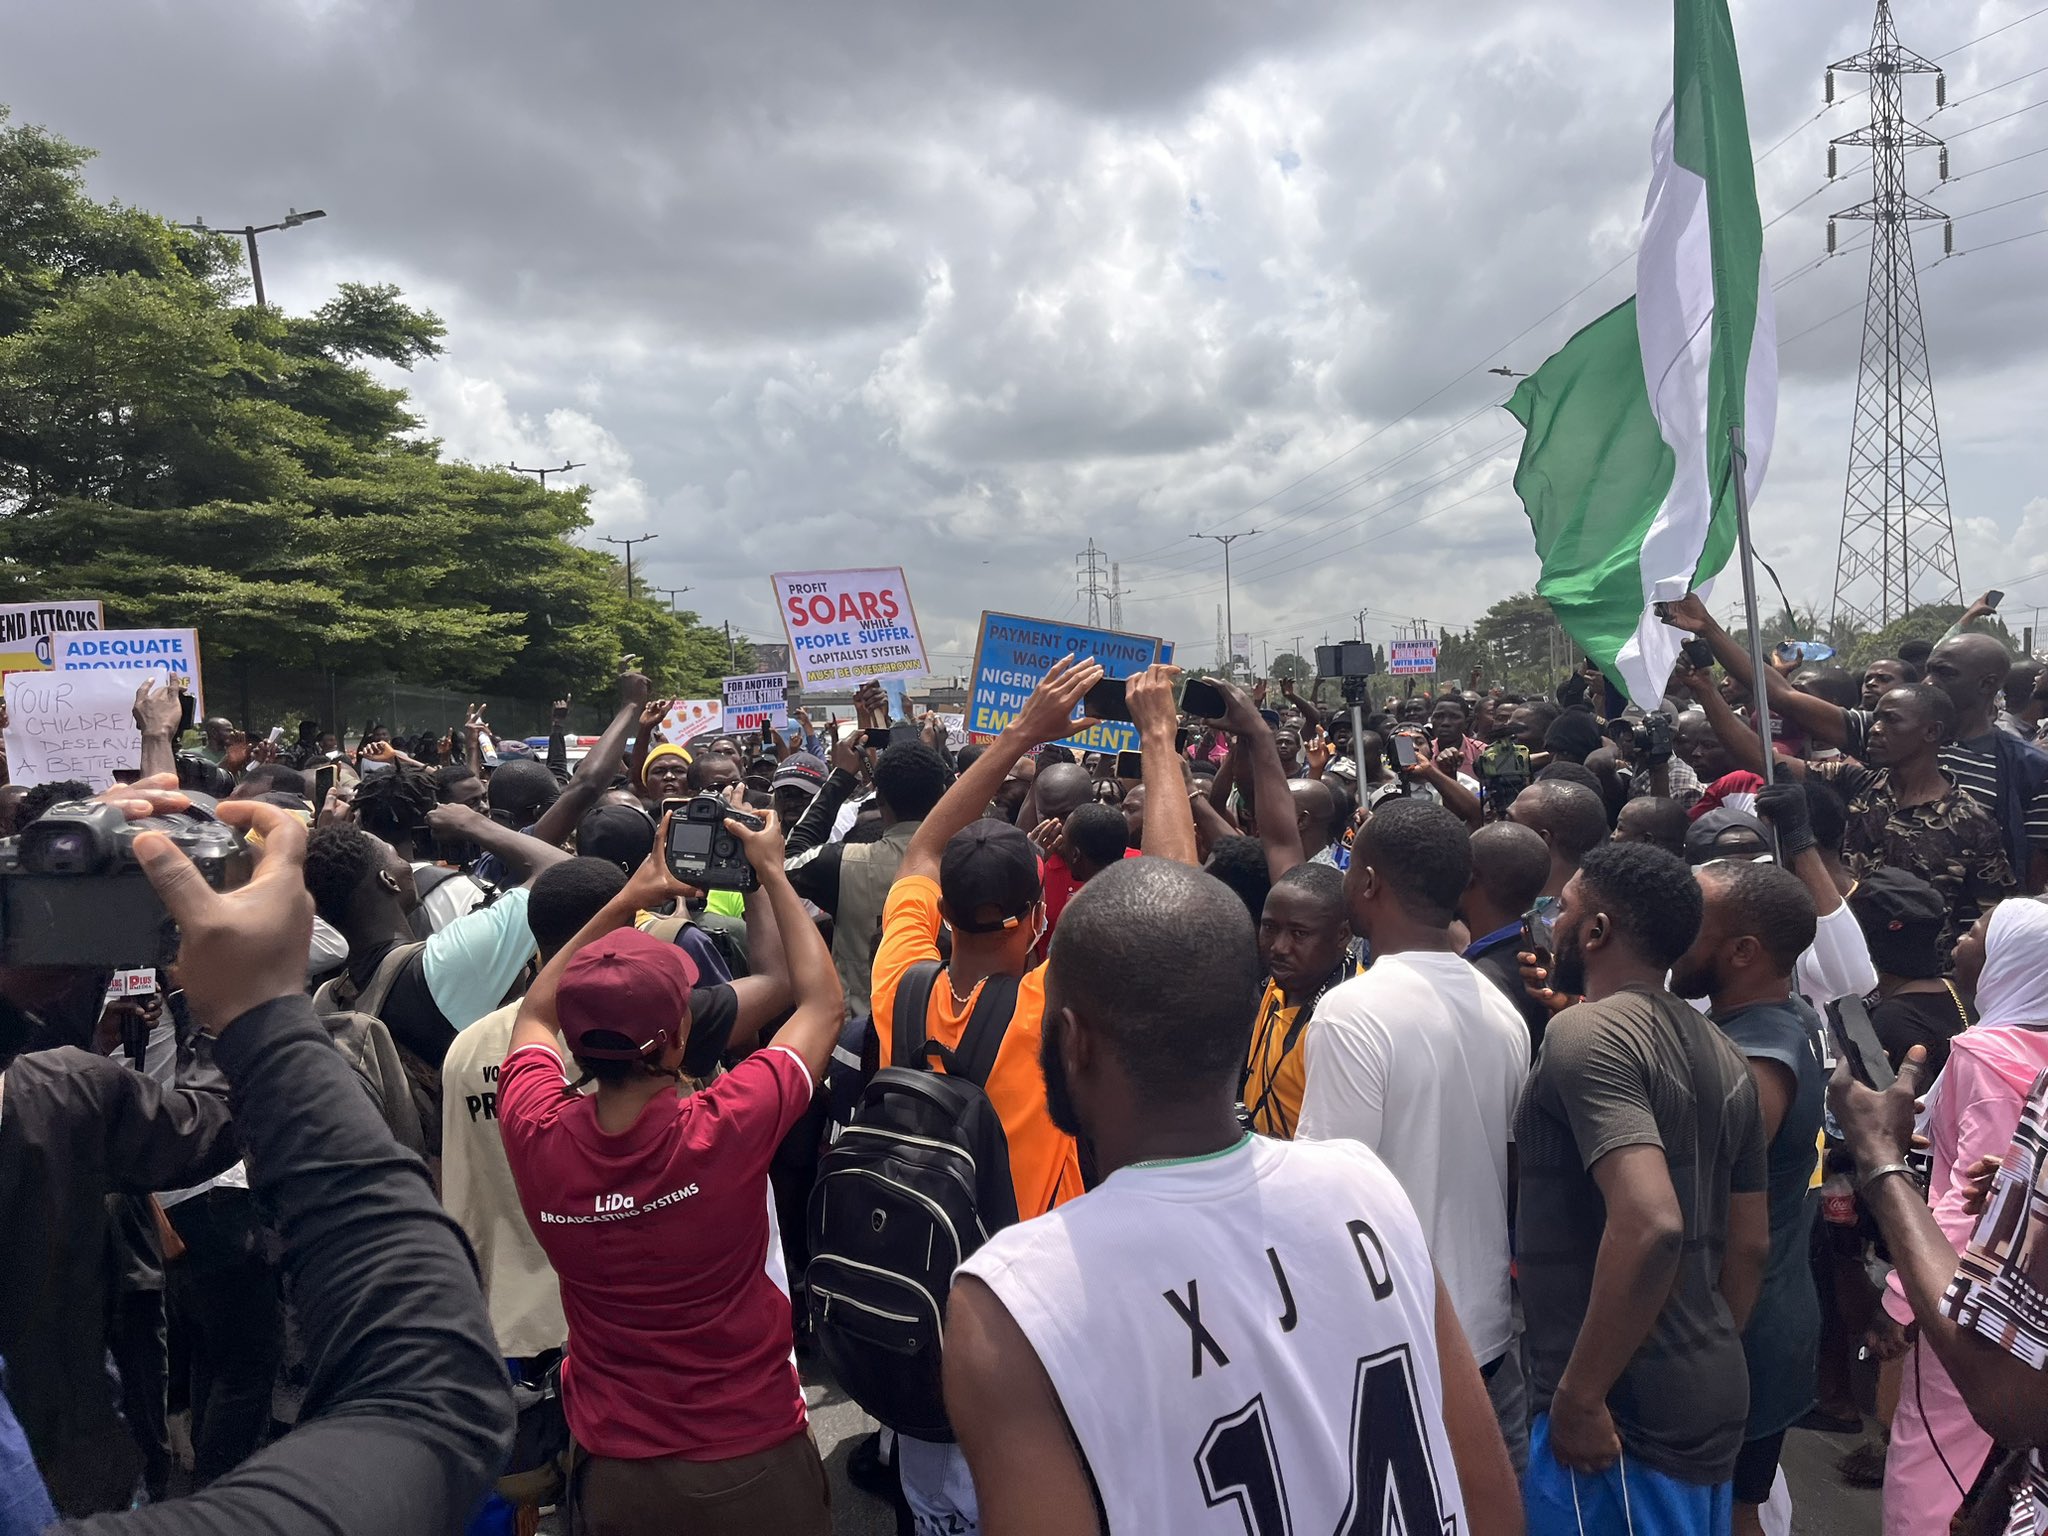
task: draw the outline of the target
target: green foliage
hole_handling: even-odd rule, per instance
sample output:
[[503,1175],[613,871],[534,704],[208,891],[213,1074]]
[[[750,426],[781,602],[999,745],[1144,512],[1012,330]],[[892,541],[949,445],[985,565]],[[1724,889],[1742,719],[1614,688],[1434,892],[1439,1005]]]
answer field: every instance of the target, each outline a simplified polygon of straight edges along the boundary
[[1270,675],[1275,682],[1286,681],[1298,684],[1313,678],[1315,674],[1313,661],[1291,652],[1283,652],[1272,660]]
[[404,368],[439,355],[444,326],[387,285],[347,284],[308,317],[244,305],[239,241],[87,197],[79,174],[90,153],[33,127],[13,125],[0,107],[0,599],[100,597],[114,625],[197,626],[209,660],[313,667],[526,697],[607,696],[619,655],[634,652],[664,692],[704,696],[728,668],[724,635],[626,590],[616,560],[573,542],[591,522],[582,488],[545,491],[527,477],[443,459],[438,443],[421,439],[404,391],[377,382],[361,365],[372,360]]
[[[1882,657],[1896,657],[1902,645],[1915,640],[1935,645],[1964,612],[1962,605],[1950,603],[1920,605],[1874,634],[1857,634],[1843,651],[1839,664],[1859,673],[1873,661]],[[2021,652],[2015,638],[2000,620],[1995,617],[1974,623],[1972,631],[1997,638],[2015,657]]]
[[1493,604],[1474,626],[1470,637],[1482,650],[1486,682],[1522,692],[1548,694],[1566,672],[1573,670],[1579,657],[1572,641],[1564,633],[1547,601],[1534,593],[1517,593]]

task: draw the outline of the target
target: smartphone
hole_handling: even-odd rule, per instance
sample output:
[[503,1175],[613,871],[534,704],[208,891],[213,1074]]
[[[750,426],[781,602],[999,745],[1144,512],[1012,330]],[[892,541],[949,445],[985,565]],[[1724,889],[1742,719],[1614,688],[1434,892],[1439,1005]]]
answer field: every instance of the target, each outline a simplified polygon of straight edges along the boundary
[[325,809],[327,799],[338,781],[339,764],[329,763],[315,768],[312,775],[313,803],[316,814]]
[[1200,734],[1193,726],[1182,726],[1177,729],[1176,736],[1176,751],[1185,755],[1195,744]]
[[1711,645],[1701,638],[1694,637],[1682,643],[1681,650],[1693,670],[1702,671],[1710,669],[1714,663],[1714,655]]
[[1182,695],[1181,706],[1184,712],[1201,719],[1219,719],[1226,713],[1228,706],[1225,696],[1215,684],[1205,679],[1194,679],[1187,682]]
[[1529,950],[1535,955],[1537,965],[1547,971],[1552,968],[1555,955],[1555,922],[1559,904],[1553,898],[1541,898],[1524,914],[1523,922]]
[[1873,1090],[1883,1092],[1891,1086],[1896,1076],[1887,1053],[1876,1035],[1868,1012],[1861,998],[1844,998],[1829,1009],[1830,1031],[1838,1051],[1845,1057],[1854,1076]]
[[1393,753],[1397,766],[1404,770],[1415,767],[1420,759],[1419,741],[1413,736],[1403,732],[1392,737]]
[[1117,754],[1116,769],[1116,777],[1123,780],[1143,780],[1143,755],[1141,751],[1121,751]]
[[1114,720],[1128,722],[1132,719],[1126,697],[1126,680],[1105,677],[1089,689],[1083,700],[1083,715],[1100,720]]
[[1981,601],[1986,608],[1995,612],[1999,607],[2005,595],[2002,591],[1994,589],[1985,593]]
[[877,752],[885,751],[891,744],[892,740],[891,728],[868,728],[864,733],[865,742],[868,748]]

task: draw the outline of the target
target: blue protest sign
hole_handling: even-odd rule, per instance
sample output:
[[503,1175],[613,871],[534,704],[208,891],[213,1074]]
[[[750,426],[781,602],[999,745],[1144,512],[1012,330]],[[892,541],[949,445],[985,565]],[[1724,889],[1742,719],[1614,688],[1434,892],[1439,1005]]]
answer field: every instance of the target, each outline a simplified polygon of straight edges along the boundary
[[[1110,679],[1127,679],[1159,660],[1169,660],[1172,652],[1159,638],[985,611],[981,621],[966,722],[970,737],[990,737],[1000,734],[1018,713],[1046,672],[1066,654],[1099,662]],[[1074,750],[1109,753],[1139,749],[1135,726],[1111,720],[1060,742]]]

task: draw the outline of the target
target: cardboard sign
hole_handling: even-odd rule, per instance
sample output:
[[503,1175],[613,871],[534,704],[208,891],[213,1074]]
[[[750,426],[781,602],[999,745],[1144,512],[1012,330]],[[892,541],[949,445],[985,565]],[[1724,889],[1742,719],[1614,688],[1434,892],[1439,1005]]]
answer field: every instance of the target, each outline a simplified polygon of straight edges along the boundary
[[[1109,679],[1129,678],[1163,658],[1163,642],[1157,638],[991,612],[982,613],[966,719],[968,733],[976,737],[997,736],[1013,720],[1046,672],[1066,654],[1101,662]],[[1137,728],[1125,722],[1108,721],[1061,742],[1078,751],[1113,752],[1139,749]]]
[[948,749],[956,752],[964,748],[968,743],[969,738],[966,726],[966,715],[962,713],[935,713],[932,717],[946,731]]
[[54,637],[54,666],[57,671],[105,670],[132,673],[160,672],[165,679],[181,678],[194,702],[195,720],[206,718],[198,637],[195,629],[148,629],[144,630],[104,630],[96,633],[61,634]]
[[773,574],[777,605],[789,642],[794,671],[804,687],[837,688],[879,678],[921,676],[928,671],[926,654],[901,567]]
[[724,678],[722,682],[723,704],[723,729],[727,732],[758,732],[765,723],[778,730],[787,730],[790,724],[786,702],[789,677],[785,671]]
[[135,692],[147,674],[93,670],[73,673],[23,671],[9,674],[3,682],[9,720],[5,735],[11,780],[25,786],[79,779],[96,791],[112,787],[116,772],[140,769],[142,737],[133,717]]
[[54,666],[53,641],[60,634],[99,631],[103,626],[103,605],[99,600],[0,605],[0,672],[48,670]]
[[722,730],[723,700],[680,700],[654,729],[661,741],[677,745],[686,745],[695,738]]
[[1436,641],[1407,641],[1395,640],[1390,647],[1388,672],[1395,676],[1433,675],[1437,668],[1438,647]]

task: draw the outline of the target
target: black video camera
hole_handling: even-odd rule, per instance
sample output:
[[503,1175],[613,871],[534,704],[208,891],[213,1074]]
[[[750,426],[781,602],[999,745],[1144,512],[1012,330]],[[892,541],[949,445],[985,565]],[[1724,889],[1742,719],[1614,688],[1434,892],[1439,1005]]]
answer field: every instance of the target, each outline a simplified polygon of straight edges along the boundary
[[1618,718],[1609,723],[1610,736],[1627,744],[1632,758],[1651,768],[1668,763],[1673,756],[1674,744],[1673,722],[1668,715],[1660,710],[1646,714],[1639,722]]
[[719,794],[706,792],[687,799],[666,801],[663,808],[670,818],[664,854],[666,866],[675,879],[703,889],[751,891],[758,887],[758,879],[739,842],[724,826],[729,819],[757,832],[767,824],[760,818],[728,805]]
[[1513,739],[1511,731],[1503,728],[1478,759],[1475,766],[1485,797],[1485,804],[1496,820],[1504,819],[1513,800],[1533,781],[1533,769],[1530,752]]
[[16,837],[0,841],[0,962],[10,965],[139,968],[157,963],[169,917],[134,857],[134,837],[147,830],[164,834],[188,856],[215,890],[233,890],[248,881],[254,862],[238,830],[215,819],[213,798],[192,792],[191,809],[129,822],[118,807],[94,800],[57,803]]

